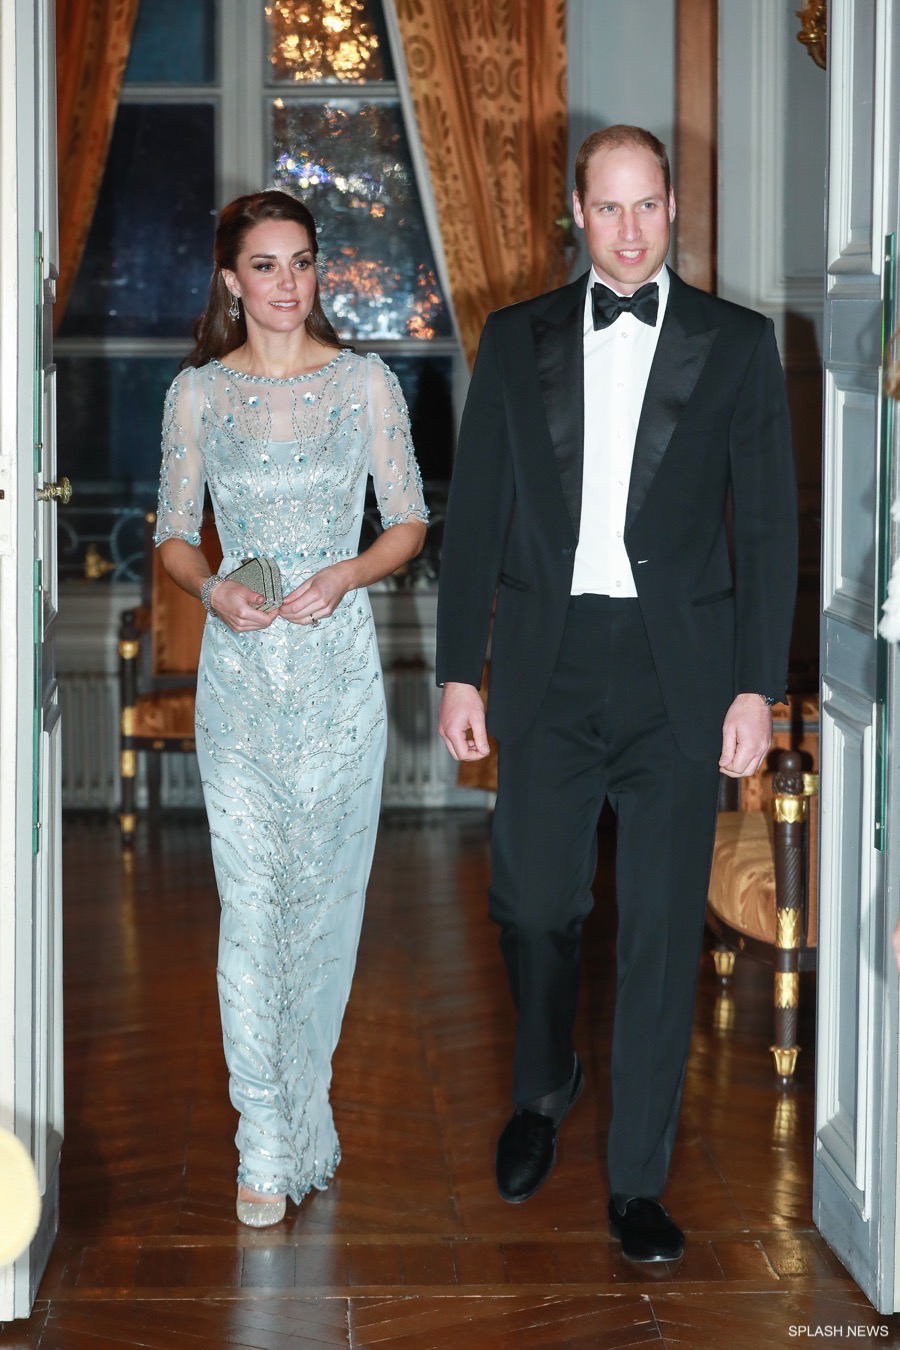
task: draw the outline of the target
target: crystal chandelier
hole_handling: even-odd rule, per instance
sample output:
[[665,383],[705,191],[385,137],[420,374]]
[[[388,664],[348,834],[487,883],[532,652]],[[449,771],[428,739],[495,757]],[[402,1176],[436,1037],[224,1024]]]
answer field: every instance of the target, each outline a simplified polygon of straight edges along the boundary
[[271,27],[272,47],[271,61],[278,71],[279,78],[297,81],[359,81],[379,72],[369,70],[377,58],[379,39],[365,18],[365,0],[275,0],[264,8]]

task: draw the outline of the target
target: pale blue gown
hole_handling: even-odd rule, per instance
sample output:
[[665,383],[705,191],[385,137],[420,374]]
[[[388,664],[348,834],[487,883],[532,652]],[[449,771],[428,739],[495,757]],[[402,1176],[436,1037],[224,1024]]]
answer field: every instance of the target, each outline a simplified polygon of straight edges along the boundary
[[[231,1099],[238,1112],[239,1181],[259,1192],[302,1198],[312,1188],[325,1188],[341,1156],[329,1099],[332,1061],[350,988],[377,828],[386,737],[386,718],[380,666],[368,593],[362,588],[347,594],[333,615],[313,627],[277,620],[265,630],[236,634],[215,616],[206,622],[199,668],[196,713],[197,746],[221,907],[218,984]],[[156,543],[176,537],[198,545],[204,492],[208,484],[224,556],[219,572],[227,573],[249,556],[274,557],[282,571],[285,595],[316,571],[357,554],[368,475],[373,478],[383,526],[427,517],[404,401],[396,378],[378,357],[343,351],[315,374],[282,380],[242,375],[217,362],[181,372],[167,393]]]

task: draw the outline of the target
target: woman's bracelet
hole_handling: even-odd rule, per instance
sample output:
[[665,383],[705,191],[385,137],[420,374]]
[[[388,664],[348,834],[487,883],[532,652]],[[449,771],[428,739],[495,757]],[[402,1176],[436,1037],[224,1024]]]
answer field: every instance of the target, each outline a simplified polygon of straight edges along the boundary
[[200,598],[207,612],[211,614],[215,614],[211,601],[211,596],[215,586],[225,578],[218,574],[213,574],[206,579],[202,584],[200,590]]

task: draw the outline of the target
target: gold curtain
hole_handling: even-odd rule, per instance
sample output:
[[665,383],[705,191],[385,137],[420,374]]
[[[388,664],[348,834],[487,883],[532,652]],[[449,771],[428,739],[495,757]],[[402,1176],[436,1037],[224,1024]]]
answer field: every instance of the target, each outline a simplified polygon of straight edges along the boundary
[[566,185],[567,138],[565,0],[395,0],[420,133],[430,171],[453,300],[465,353],[471,366],[487,312],[563,283],[568,271],[563,232],[555,221],[568,212]]
[[59,193],[60,275],[57,293],[56,324],[60,323],[79,267],[100,188],[132,36],[139,0],[57,0],[56,11],[58,155]]

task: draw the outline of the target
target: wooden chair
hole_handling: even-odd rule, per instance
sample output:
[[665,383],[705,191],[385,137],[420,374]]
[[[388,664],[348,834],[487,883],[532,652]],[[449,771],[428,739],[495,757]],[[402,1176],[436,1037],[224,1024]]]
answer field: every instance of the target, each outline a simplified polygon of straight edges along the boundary
[[[148,776],[152,805],[158,805],[161,771],[160,753],[195,751],[194,714],[197,669],[206,614],[200,602],[186,593],[168,575],[151,540],[156,515],[147,516],[143,603],[139,609],[125,611],[121,616],[118,645],[121,713],[120,732],[120,825],[123,844],[132,843],[136,825],[136,782],[138,753],[151,753]],[[201,532],[201,546],[212,571],[217,570],[222,555],[212,516],[204,516]]]
[[785,1087],[793,1077],[800,1048],[797,1039],[801,972],[815,967],[817,938],[817,806],[818,774],[804,770],[799,751],[776,751],[774,775],[761,775],[761,783],[748,782],[750,809],[719,812],[706,918],[715,940],[713,955],[718,976],[727,984],[733,971],[736,952],[746,953],[774,966],[774,1043],[771,1047],[779,1080]]

